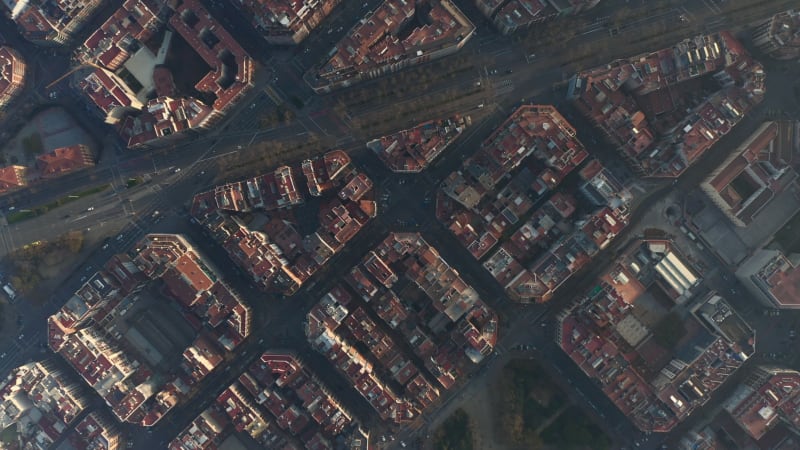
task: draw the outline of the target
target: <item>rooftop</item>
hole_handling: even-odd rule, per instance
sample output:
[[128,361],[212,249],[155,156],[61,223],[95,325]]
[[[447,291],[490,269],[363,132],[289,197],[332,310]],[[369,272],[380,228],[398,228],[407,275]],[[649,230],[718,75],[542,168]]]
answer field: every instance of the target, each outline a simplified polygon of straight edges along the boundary
[[789,369],[771,368],[757,368],[758,377],[739,387],[725,403],[724,407],[731,415],[737,424],[743,428],[754,439],[759,440],[782,419],[792,430],[800,431],[800,373]]
[[469,117],[454,116],[454,117],[442,120],[434,120],[422,123],[412,128],[400,131],[374,140],[367,143],[367,147],[374,151],[389,169],[398,173],[418,173],[425,169],[434,160],[459,136],[470,122]]
[[346,170],[350,168],[351,159],[347,153],[341,150],[333,150],[326,153],[322,158],[309,159],[302,161],[301,170],[307,181],[307,187],[310,195],[317,197],[336,186],[336,182],[345,174]]
[[475,27],[451,0],[436,0],[418,7],[416,3],[408,0],[386,0],[355,26],[334,48],[332,56],[314,73],[312,85],[325,86],[343,86],[357,81],[393,71],[400,67],[443,55],[444,50],[454,51],[461,47],[472,35]]
[[[76,50],[76,59],[84,65],[94,68],[93,72],[77,82],[77,88],[88,95],[98,107],[108,123],[116,124],[119,132],[130,148],[137,148],[181,136],[188,130],[207,129],[215,123],[252,88],[254,66],[251,58],[216,20],[195,0],[185,0],[171,4],[175,11],[170,11],[165,3],[152,0],[127,0]],[[173,34],[169,29],[161,35],[167,23],[199,56],[211,70],[196,83],[194,88],[214,99],[211,105],[184,93],[177,93],[171,72],[164,63],[168,56]],[[162,36],[159,49],[151,49],[148,45],[155,36]],[[153,87],[158,94],[157,98],[147,98]],[[138,82],[127,82],[132,75]]]
[[[328,357],[356,386],[384,420],[402,424],[417,417],[439,397],[440,389],[449,389],[473,364],[477,364],[493,350],[497,337],[497,315],[478,298],[476,292],[441,258],[436,250],[415,233],[392,233],[357,265],[346,278],[347,284],[340,284],[322,298],[307,316],[306,335],[316,350]],[[422,364],[418,364],[403,350],[407,345]],[[351,305],[358,296],[365,306]],[[390,387],[394,382],[403,390],[396,392]],[[378,285],[386,289],[378,295]],[[401,303],[399,295],[403,295],[407,302]],[[366,348],[367,354],[355,347]],[[385,402],[381,398],[394,399]]]
[[[185,387],[202,379],[222,361],[225,351],[231,351],[249,335],[251,323],[250,309],[221,280],[215,269],[181,235],[163,234],[149,234],[139,241],[131,255],[117,255],[108,262],[105,269],[93,275],[65,304],[59,311],[48,319],[48,342],[52,350],[60,354],[105,401],[120,421],[147,427],[154,425],[189,392]],[[162,279],[164,292],[179,302],[184,317],[197,323],[197,330],[205,322],[208,326],[183,353],[184,363],[177,372],[159,373],[139,359],[142,355],[132,342],[147,338],[137,332],[138,338],[120,330],[117,318],[123,317],[140,298],[139,293],[148,280]]]
[[773,57],[779,59],[789,59],[796,58],[800,53],[800,10],[795,9],[791,9],[774,15],[771,19],[767,20],[766,28],[764,35],[757,35],[754,40],[756,45]]
[[77,60],[85,64],[93,64],[114,71],[120,68],[131,52],[135,52],[138,43],[147,41],[159,28],[163,24],[159,15],[160,9],[164,6],[153,0],[125,0],[121,7],[114,12],[95,32],[90,35],[76,51]]
[[79,417],[89,404],[80,387],[54,366],[53,361],[41,361],[23,365],[12,370],[8,377],[0,383],[0,428],[5,429],[11,426],[15,426],[18,441],[11,444],[24,444],[30,442],[40,442],[44,449],[60,438],[70,424]]
[[38,156],[36,166],[41,177],[52,177],[57,176],[94,165],[94,157],[88,147],[84,145],[72,145],[74,146],[57,148],[51,152]]
[[27,181],[26,176],[27,168],[23,166],[15,165],[0,167],[0,192],[17,188],[27,185]]
[[107,121],[117,120],[117,118],[130,111],[134,110],[143,106],[126,84],[115,75],[102,68],[96,68],[78,82],[78,86],[83,93],[88,96],[104,115],[110,118]]
[[[556,340],[561,347],[587,375],[597,381],[610,400],[642,431],[667,432],[708,400],[713,392],[754,353],[755,333],[717,294],[709,296],[692,309],[694,315],[683,316],[676,310],[667,314],[649,298],[651,289],[671,290],[663,274],[659,274],[659,264],[677,250],[667,241],[643,240],[629,246],[612,269],[599,279],[597,285],[560,314]],[[683,319],[682,331],[670,345],[665,342],[663,320]]]
[[338,438],[347,438],[354,430],[352,417],[327,390],[322,381],[309,371],[294,354],[280,352],[265,352],[249,368],[238,380],[254,398],[256,403],[268,410],[279,427],[296,435],[302,435],[304,441],[319,432],[321,439],[332,442]]
[[749,260],[742,264],[737,274],[745,275],[750,282],[748,287],[753,287],[760,293],[766,296],[775,307],[796,309],[800,307],[800,267],[780,251],[763,249],[756,252]]
[[[638,172],[646,176],[661,177],[677,177],[733,127],[751,108],[762,100],[764,92],[764,72],[762,66],[752,58],[729,32],[700,36],[682,41],[671,47],[621,60],[579,73],[571,81],[569,95],[580,111],[605,133],[607,138]],[[710,86],[715,85],[713,93],[705,98],[690,97],[704,83]],[[657,115],[660,120],[651,122]]]
[[62,45],[89,20],[94,12],[101,4],[102,0],[45,0],[33,3],[24,1],[6,1],[1,4],[8,9],[7,15],[16,22],[25,38],[32,41],[51,41]]
[[275,44],[298,44],[312,32],[342,0],[295,0],[291,1],[277,0],[242,0],[240,7],[245,15],[249,17],[254,27],[264,35],[268,42]]
[[[192,217],[203,225],[228,253],[230,257],[248,273],[259,288],[291,295],[331,258],[345,246],[376,213],[372,192],[373,184],[369,177],[350,168],[350,159],[343,151],[335,150],[313,160],[302,161],[301,169],[307,181],[306,185],[311,196],[321,196],[325,193],[333,193],[335,187],[341,187],[336,196],[327,196],[318,207],[319,227],[312,233],[304,236],[299,233],[291,209],[304,203],[303,185],[296,181],[298,169],[288,166],[279,167],[274,172],[241,181],[226,184],[196,195],[191,208]],[[239,218],[236,213],[254,211],[271,211],[277,209],[289,209],[286,214],[272,216],[259,230],[250,230]]]
[[226,111],[246,92],[253,86],[253,74],[254,68],[252,59],[233,38],[211,15],[197,0],[184,0],[169,20],[170,25],[179,33],[212,69],[209,73],[194,86],[198,91],[212,93],[216,98],[212,105],[215,111]]
[[96,450],[115,450],[121,447],[123,436],[116,426],[112,419],[99,412],[90,412],[85,418],[75,425],[75,428],[68,438],[69,442],[77,449]]
[[800,128],[797,122],[765,122],[749,137],[717,168],[702,182],[701,187],[719,208],[738,226],[745,226],[751,223],[754,217],[768,204],[770,200],[796,180],[797,176],[794,166],[797,162],[795,158],[795,150],[800,143]]
[[[476,259],[485,259],[484,266],[514,299],[521,301],[547,301],[571,275],[586,265],[596,253],[606,247],[627,224],[631,195],[598,160],[587,160],[588,152],[576,136],[576,131],[555,108],[549,105],[522,105],[483,142],[478,151],[463,162],[461,169],[450,174],[443,182],[436,201],[436,215]],[[585,163],[579,173],[584,182],[579,188],[589,201],[588,206],[579,205],[575,197],[558,191],[561,181]],[[569,219],[580,208],[580,217]],[[574,230],[565,236],[565,230]]]
[[225,412],[212,405],[201,413],[182,431],[169,443],[169,450],[217,450],[225,437],[230,433],[226,431],[226,426],[230,423]]
[[24,85],[26,72],[26,66],[19,53],[10,47],[4,46],[0,46],[0,110],[5,109],[15,97],[19,95]]

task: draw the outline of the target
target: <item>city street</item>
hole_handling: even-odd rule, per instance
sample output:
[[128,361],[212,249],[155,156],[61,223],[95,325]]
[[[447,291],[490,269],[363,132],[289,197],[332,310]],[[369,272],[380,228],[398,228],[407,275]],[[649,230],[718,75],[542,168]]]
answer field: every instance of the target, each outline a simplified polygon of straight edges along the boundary
[[[226,156],[247,151],[263,143],[294,143],[317,135],[350,153],[354,164],[376,181],[377,197],[388,193],[387,203],[340,255],[291,298],[277,298],[260,292],[231,264],[217,263],[225,278],[252,306],[255,316],[252,336],[239,347],[237,357],[202,380],[199,395],[180,405],[150,431],[127,426],[137,449],[160,448],[209,404],[265,348],[290,348],[298,353],[311,370],[321,374],[335,395],[366,425],[384,431],[373,410],[346,379],[331,369],[330,363],[307,345],[301,325],[309,308],[356,262],[391,231],[420,231],[501,316],[499,351],[461,387],[449,390],[425,415],[420,428],[395,430],[399,440],[411,442],[426,435],[465,399],[484,386],[482,382],[516,353],[510,348],[520,343],[535,345],[533,355],[573,399],[622,447],[645,438],[555,344],[552,329],[555,314],[595,280],[645,217],[646,208],[635,209],[628,230],[545,305],[517,305],[508,300],[501,287],[434,217],[432,197],[441,182],[522,102],[555,103],[579,131],[579,138],[600,158],[617,160],[614,151],[603,144],[599,134],[564,102],[564,83],[575,71],[568,53],[544,47],[533,55],[484,25],[459,54],[485,63],[450,78],[432,81],[429,92],[481,84],[481,93],[436,105],[439,112],[472,114],[474,124],[428,170],[418,175],[393,175],[364,145],[367,139],[349,120],[392,112],[397,105],[378,98],[349,112],[350,118],[338,114],[338,93],[317,97],[302,80],[303,73],[323,58],[333,44],[350,29],[362,13],[380,2],[348,2],[296,49],[274,48],[258,43],[239,13],[217,1],[205,2],[260,63],[256,86],[219,127],[197,138],[162,149],[137,152],[105,147],[97,166],[0,197],[1,210],[33,208],[76,191],[107,183],[112,187],[89,198],[82,198],[35,218],[0,227],[0,256],[33,241],[51,239],[73,229],[108,237],[108,248],[97,247],[41,308],[21,299],[9,309],[25,318],[19,338],[0,345],[0,377],[25,361],[54,356],[43,348],[46,318],[57,310],[81,283],[80,278],[101,266],[114,253],[127,250],[147,232],[185,233],[213,261],[228,261],[227,255],[188,220],[185,208],[193,194],[212,187]],[[646,3],[607,1],[589,14],[601,18],[623,4],[643,14],[612,36],[601,21],[591,23],[568,43],[573,47],[588,43],[607,43],[607,51],[594,56],[594,65],[628,55],[639,31],[657,23],[671,23],[671,32],[687,35],[726,28],[741,29],[757,16],[720,14],[721,0],[686,1],[666,12],[648,15]],[[787,81],[800,76],[798,64],[789,65],[779,78],[769,76],[778,64],[766,60],[768,93],[761,105],[673,185],[667,181],[646,192],[647,205],[689,192],[761,121],[766,110],[778,108],[797,117],[800,107],[782,92]],[[275,96],[297,115],[289,122],[264,129],[254,117],[275,107]],[[40,62],[50,56],[5,30],[2,35]],[[688,428],[691,419],[668,436],[651,436],[641,448],[654,448]],[[791,0],[762,1],[764,11],[778,11],[793,4]],[[397,130],[431,118],[422,114],[390,124]],[[88,120],[91,133],[100,138],[110,131],[96,120]],[[749,300],[740,292],[731,299],[735,306],[747,309]],[[710,283],[723,285],[730,272],[713,272]],[[675,43],[672,33],[650,47],[654,49]],[[146,175],[150,179],[128,189],[127,180]],[[472,6],[464,8],[476,24],[484,23]],[[770,321],[758,315],[756,329],[769,329]],[[729,381],[714,398],[731,389],[735,381]],[[361,90],[380,82],[374,79],[356,87]],[[44,86],[48,80],[42,79],[35,86]]]

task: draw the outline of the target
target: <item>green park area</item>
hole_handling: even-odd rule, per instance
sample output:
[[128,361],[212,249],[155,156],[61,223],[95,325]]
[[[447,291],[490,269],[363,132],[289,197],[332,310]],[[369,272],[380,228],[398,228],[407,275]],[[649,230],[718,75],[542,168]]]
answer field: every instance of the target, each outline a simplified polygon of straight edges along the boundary
[[[17,432],[15,424],[6,428],[0,432],[0,443],[11,446],[17,443]],[[0,446],[0,447],[4,448],[6,447]]]
[[67,267],[71,267],[84,244],[83,232],[75,231],[64,234],[52,241],[37,241],[18,249],[7,255],[6,260],[11,266],[9,281],[20,294],[28,294],[39,288],[44,288],[43,282],[57,276]]
[[504,367],[496,384],[493,408],[495,423],[495,434],[501,443],[514,448],[523,448],[531,450],[546,449],[604,450],[611,448],[611,441],[581,410],[572,404],[562,390],[536,362],[529,360],[512,360]]
[[473,441],[473,431],[469,415],[462,409],[458,409],[438,428],[433,437],[434,450],[471,450],[474,448]]

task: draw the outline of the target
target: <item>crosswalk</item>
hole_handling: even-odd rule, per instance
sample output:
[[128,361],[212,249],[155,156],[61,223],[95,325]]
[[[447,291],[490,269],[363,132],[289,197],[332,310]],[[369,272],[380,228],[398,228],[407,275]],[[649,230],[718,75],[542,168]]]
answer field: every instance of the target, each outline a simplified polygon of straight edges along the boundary
[[14,339],[4,352],[2,353],[3,357],[0,360],[0,374],[4,374],[21,364],[18,358],[19,355],[28,352],[31,348],[35,346],[45,338],[44,332],[41,329],[24,335],[23,339]]
[[681,16],[685,21],[690,22],[694,21],[695,19],[695,15],[688,10],[685,6],[683,6],[678,9],[681,14]]
[[717,14],[721,14],[722,10],[718,4],[725,0],[701,0],[702,2],[712,13]]
[[514,83],[510,80],[505,80],[495,84],[494,95],[495,97],[499,97],[513,92],[515,88]]
[[16,248],[12,235],[7,224],[5,224],[5,220],[3,220],[3,224],[0,224],[0,245],[2,245],[2,254],[7,254],[15,250]]
[[[136,214],[130,217],[128,222],[119,233],[118,248],[122,249],[126,249],[136,243],[149,232],[153,223],[152,219],[155,211],[162,211],[170,209],[175,205],[170,202],[168,196],[160,195],[156,195],[153,199],[136,210]],[[176,175],[177,179],[172,184],[185,183],[197,174],[203,171],[209,170],[215,163],[214,158],[207,158],[207,156],[213,149],[213,145],[209,151],[202,155],[191,165]],[[156,185],[160,191],[164,188],[159,185]]]

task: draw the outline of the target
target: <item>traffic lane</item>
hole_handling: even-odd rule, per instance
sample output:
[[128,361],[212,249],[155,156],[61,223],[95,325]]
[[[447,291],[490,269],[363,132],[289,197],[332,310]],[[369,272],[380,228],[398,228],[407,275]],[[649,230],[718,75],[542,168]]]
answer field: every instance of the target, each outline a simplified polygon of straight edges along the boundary
[[[60,306],[79,285],[73,284],[71,289],[67,287],[68,283],[64,283],[53,293],[51,298],[44,305],[35,305],[23,299],[14,305],[17,313],[23,317],[24,325],[17,335],[17,339],[3,350],[8,355],[0,361],[0,376],[5,376],[13,369],[33,359],[41,359],[49,351],[46,347],[47,317],[55,313]],[[95,260],[96,265],[103,261]],[[19,336],[24,336],[20,341]]]
[[[536,359],[550,372],[551,377],[562,380],[561,384],[565,392],[576,394],[575,398],[582,401],[576,402],[600,427],[607,430],[614,439],[619,441],[627,436],[632,436],[640,434],[598,388],[553,341],[556,323],[552,318],[552,313],[558,311],[548,304],[542,305],[534,305],[515,305],[517,313],[512,316],[515,320],[500,337],[497,348],[505,353],[517,345],[531,345],[535,348],[530,354]],[[624,422],[629,425],[617,429],[608,428],[606,423],[617,423]],[[563,382],[566,373],[567,384]]]
[[[8,226],[8,232],[12,233],[13,240],[17,247],[39,240],[51,240],[68,232],[89,229],[93,226],[104,226],[108,223],[124,218],[126,214],[121,200],[117,198],[108,198],[106,199],[94,199],[101,201],[91,202],[90,206],[66,204],[51,211],[41,216],[36,217]],[[81,200],[86,204],[88,200]]]
[[[454,80],[448,80],[438,83],[430,89],[408,98],[392,103],[395,108],[401,108],[407,104],[423,101],[433,95],[463,90],[469,92],[476,91],[468,97],[449,102],[448,109],[458,111],[467,108],[472,109],[476,107],[487,99],[492,97],[490,86],[484,86],[481,77],[476,73],[472,73],[467,76]],[[378,116],[387,109],[385,105],[367,105],[363,106],[355,106],[347,109],[346,113],[353,119],[364,118],[371,116]],[[419,113],[418,116],[405,119],[412,126],[429,119]],[[403,129],[406,125],[399,123],[394,128]]]
[[[502,43],[498,43],[497,45],[502,45]],[[550,59],[552,58],[547,58]]]
[[[26,340],[37,344],[44,342],[46,330],[47,318],[56,312],[60,307],[85,280],[94,271],[103,265],[111,254],[107,251],[101,251],[95,250],[78,270],[74,271],[61,286],[57,289],[46,303],[40,306],[31,304],[23,299],[14,305],[16,310],[23,318],[25,325],[24,329],[33,329],[34,333],[23,332],[26,336]],[[2,371],[9,370],[22,364],[26,361],[27,354],[22,352],[16,352],[15,358],[9,358],[2,362]]]
[[43,359],[48,351],[47,348],[42,346],[45,342],[45,334],[43,330],[29,329],[31,330],[24,330],[14,338],[13,342],[8,345],[0,354],[0,372],[5,378],[14,369],[31,361]]
[[[179,148],[173,147],[171,151],[166,155],[160,156],[161,160],[154,164],[162,167],[166,164],[180,164],[190,157],[188,154],[182,154],[178,152]],[[146,170],[147,159],[135,154],[135,159],[122,162],[121,167],[130,168],[124,172],[124,175],[134,175],[137,171]],[[286,126],[279,129],[264,133],[263,138],[269,138],[290,137],[293,132],[296,137],[303,131],[298,129],[292,130],[288,130]],[[84,184],[88,179],[105,177],[108,178],[108,172],[94,173],[90,172],[78,176],[73,179],[70,184],[75,187]],[[182,149],[192,149],[191,145],[184,144]],[[63,191],[64,184],[67,184],[67,180],[64,180],[59,190]],[[244,142],[243,138],[240,142]],[[159,151],[163,153],[163,150]]]
[[[197,143],[192,144],[188,143],[160,155],[143,156],[135,153],[131,154],[130,159],[123,159],[117,170],[110,167],[92,168],[52,180],[33,193],[28,190],[6,196],[3,201],[6,208],[12,205],[18,210],[34,207],[62,196],[67,192],[77,192],[88,185],[100,185],[107,182],[112,182],[117,186],[122,186],[130,179],[152,172],[160,168],[164,170],[169,167],[189,167],[197,158]],[[237,149],[242,148],[249,143],[267,140],[296,136],[305,130],[299,122],[278,129],[234,134],[229,136],[207,140],[212,150],[209,156],[217,156],[217,150],[223,146]]]
[[549,338],[541,342],[541,361],[546,362],[543,366],[550,372],[551,378],[558,380],[567,392],[574,394],[575,403],[591,416],[600,427],[618,441],[631,442],[643,435],[616,406],[612,403],[595,382],[586,376],[574,362]]

